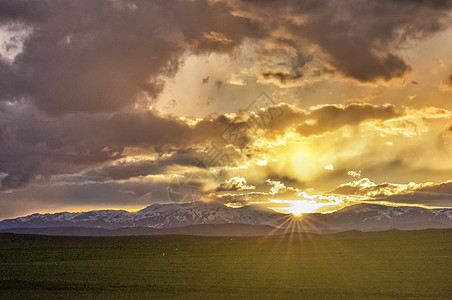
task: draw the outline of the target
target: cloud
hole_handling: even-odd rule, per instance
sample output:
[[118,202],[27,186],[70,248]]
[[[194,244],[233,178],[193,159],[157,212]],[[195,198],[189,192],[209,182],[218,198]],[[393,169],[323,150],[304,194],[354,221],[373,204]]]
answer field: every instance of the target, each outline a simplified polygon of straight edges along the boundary
[[[404,109],[398,109],[393,105],[389,104],[381,105],[377,105],[365,103],[355,103],[346,105],[337,105],[331,104],[312,107],[308,110],[304,110],[285,104],[280,104],[277,109],[282,110],[281,117],[270,119],[267,129],[278,131],[283,131],[290,127],[295,128],[296,132],[303,136],[320,135],[324,133],[334,131],[348,125],[355,126],[361,123],[371,121],[383,121],[397,118],[405,114]],[[275,107],[271,106],[263,113],[268,115]]]
[[382,121],[395,118],[402,114],[396,110],[395,106],[387,104],[387,105],[378,106],[370,104],[351,104],[344,106],[326,105],[315,109],[310,112],[309,117],[315,122],[306,122],[297,127],[297,132],[305,136],[327,132],[334,131],[346,125],[357,125],[363,122],[373,120],[378,120]]
[[73,112],[98,112],[113,111],[136,102],[139,97],[152,102],[165,86],[162,78],[174,76],[186,54],[231,53],[245,42],[255,42],[254,61],[260,69],[257,73],[260,79],[290,85],[300,81],[306,84],[312,79],[318,80],[327,76],[342,76],[363,82],[387,81],[405,76],[412,69],[399,53],[406,41],[424,39],[447,28],[450,24],[448,13],[451,7],[450,0],[433,5],[426,1],[349,1],[343,4],[324,1],[290,1],[281,6],[275,2],[207,1],[104,1],[22,1],[4,0],[0,5],[0,24],[10,24],[30,28],[30,34],[24,41],[22,51],[11,64],[0,61],[0,99],[25,98],[35,103],[40,109],[53,114],[63,114]]
[[234,41],[228,38],[223,34],[218,32],[214,32],[206,33],[208,32],[203,32],[203,36],[201,40],[197,43],[197,48],[207,52],[210,51],[219,52],[226,51],[232,48],[230,46],[233,42]]
[[440,86],[440,90],[445,91],[447,91],[452,90],[452,73],[450,76],[442,81],[441,80]]
[[332,192],[342,194],[347,194],[365,196],[371,198],[377,198],[397,194],[409,192],[421,187],[423,185],[412,183],[406,184],[402,184],[382,183],[378,184],[374,183],[367,178],[363,178],[363,179],[349,183],[343,184],[341,185]]
[[[226,2],[235,9],[234,13],[252,19],[268,31],[273,33],[278,32],[296,51],[301,56],[308,57],[312,54],[328,64],[343,76],[361,82],[368,82],[389,81],[395,78],[404,77],[413,69],[399,53],[407,41],[419,40],[427,38],[438,32],[443,31],[451,25],[449,14],[452,5],[452,1],[441,1],[433,3],[427,0],[417,1],[348,1],[344,2],[332,1],[287,1],[285,5],[272,1],[246,1],[232,0]],[[301,79],[304,72],[309,69],[301,65],[296,73],[272,72],[262,71],[269,79],[276,78],[282,82],[292,79]]]
[[280,71],[265,71],[261,73],[261,75],[264,79],[268,80],[269,79],[275,79],[280,82],[280,83],[285,84],[289,81],[295,81],[303,77],[303,74],[298,70],[297,70],[293,73],[287,73]]
[[0,101],[2,100],[1,99],[10,98],[15,94],[16,84],[14,78],[11,74],[11,67],[7,61],[0,56],[0,79],[1,77],[0,83]]
[[0,61],[0,98],[26,98],[34,102],[40,109],[53,114],[63,114],[73,112],[98,112],[113,111],[136,102],[139,95],[152,101],[162,90],[165,82],[160,78],[174,76],[186,52],[190,50],[198,53],[209,52],[227,52],[240,43],[245,36],[254,36],[255,28],[249,20],[232,15],[229,8],[221,3],[210,3],[206,1],[149,1],[61,1],[57,2],[43,1],[15,1],[7,0],[0,3],[0,23],[14,23],[32,27],[32,32],[23,45],[23,51],[8,65]]
[[217,191],[235,191],[252,190],[256,188],[256,187],[251,185],[247,185],[245,178],[241,177],[232,177],[219,185],[216,190]]
[[40,2],[36,1],[20,0],[15,1],[2,1],[1,5],[0,14],[0,21],[3,22],[20,21],[18,22],[36,23],[41,22],[47,18],[51,16],[51,11],[50,2],[46,1],[42,1]]
[[[425,122],[429,120],[450,118],[452,114],[449,110],[435,107],[423,107],[415,109],[407,107],[397,107],[392,104],[377,105],[368,103],[353,103],[344,105],[340,104],[327,104],[310,107],[308,110],[301,109],[292,105],[282,103],[276,106],[270,106],[261,112],[263,117],[267,117],[266,129],[271,133],[282,133],[289,129],[293,129],[302,136],[307,137],[315,135],[322,135],[329,132],[334,132],[347,126],[354,127],[361,125],[367,125],[373,128],[371,130],[380,132],[382,136],[399,135],[413,136],[429,130]],[[275,111],[282,112],[276,115]]]
[[2,193],[2,197],[0,197],[0,219],[10,217],[15,217],[30,213],[38,212],[47,213],[54,210],[61,210],[61,206],[74,211],[85,211],[91,209],[120,208],[141,208],[149,205],[153,203],[166,203],[171,202],[167,192],[168,182],[159,180],[145,178],[137,180],[123,181],[93,182],[78,183],[36,184],[31,184],[24,188],[15,190],[8,193]]
[[448,181],[440,183],[417,183],[411,182],[407,184],[398,184],[385,182],[377,184],[371,181],[367,177],[350,183],[342,184],[332,192],[338,194],[364,196],[363,200],[370,201],[381,201],[390,203],[415,205],[436,206],[447,206],[452,207],[452,182]]
[[168,155],[164,155],[155,159],[134,160],[129,158],[120,159],[108,164],[104,164],[99,167],[85,170],[80,174],[84,177],[89,178],[99,178],[105,180],[125,180],[136,177],[151,175],[166,174],[170,166],[190,166],[194,167],[199,164],[197,158],[199,156],[196,151],[188,149],[189,150],[178,150]]
[[[217,137],[230,121],[222,115],[215,119],[207,118],[191,126],[178,118],[160,116],[150,111],[141,110],[111,114],[101,114],[91,115],[85,114],[73,115],[57,118],[50,118],[40,113],[32,106],[12,103],[0,106],[0,173],[8,174],[1,182],[1,190],[10,189],[24,186],[37,176],[47,178],[56,174],[76,173],[100,164],[120,159],[125,157],[124,151],[126,147],[152,148],[147,152],[156,153],[172,152],[176,150],[182,150],[198,144],[202,145]],[[170,162],[184,164],[183,160],[189,158],[180,153],[164,160],[166,164]],[[114,173],[115,167],[110,166],[107,173]],[[143,170],[144,166],[135,166],[128,167]],[[166,134],[161,134],[163,127]]]
[[361,171],[354,171],[350,170],[352,171],[348,171],[347,174],[348,175],[352,177],[360,177],[361,175]]
[[202,84],[207,84],[209,82],[210,76],[208,76],[202,79]]
[[163,108],[167,110],[172,109],[174,109],[177,105],[177,101],[174,99],[172,99],[168,101],[163,107]]

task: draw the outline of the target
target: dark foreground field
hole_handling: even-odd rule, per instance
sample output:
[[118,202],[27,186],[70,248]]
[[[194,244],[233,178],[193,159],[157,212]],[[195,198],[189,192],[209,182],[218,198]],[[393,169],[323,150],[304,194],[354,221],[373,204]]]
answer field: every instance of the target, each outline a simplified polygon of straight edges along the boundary
[[58,237],[5,234],[0,234],[0,298],[9,299],[32,298],[101,298],[109,299],[202,298],[309,298],[337,299],[364,298],[452,298],[452,230],[428,230],[424,231],[394,231],[367,233],[351,232],[322,236],[293,234],[282,236],[250,237],[141,236],[125,237]]

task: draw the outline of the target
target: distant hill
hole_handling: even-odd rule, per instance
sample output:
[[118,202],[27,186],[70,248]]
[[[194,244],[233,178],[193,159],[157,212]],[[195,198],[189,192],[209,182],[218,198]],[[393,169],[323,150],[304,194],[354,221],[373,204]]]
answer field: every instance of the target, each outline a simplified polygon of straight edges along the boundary
[[101,228],[73,227],[59,227],[37,228],[23,228],[1,229],[0,232],[23,234],[55,235],[60,236],[118,236],[141,235],[190,235],[213,236],[257,236],[282,234],[286,231],[267,225],[255,225],[230,223],[231,224],[204,224],[190,225],[182,227],[163,228],[135,227],[118,228],[113,230]]
[[[259,235],[267,234],[278,228],[288,231],[302,231],[318,233],[348,231],[348,230],[375,231],[393,229],[409,230],[435,228],[452,228],[452,209],[427,209],[419,207],[395,207],[371,204],[361,204],[350,206],[329,214],[312,213],[296,217],[289,214],[278,213],[272,210],[256,206],[247,206],[239,208],[233,208],[214,203],[202,203],[190,204],[154,204],[136,212],[129,212],[122,210],[98,210],[86,212],[74,213],[64,212],[52,214],[35,214],[14,219],[7,219],[0,222],[0,230],[4,232],[30,233],[68,235],[113,235],[160,234],[226,235]],[[194,226],[196,225],[218,225],[216,226]],[[252,227],[248,225],[261,225],[261,227]]]

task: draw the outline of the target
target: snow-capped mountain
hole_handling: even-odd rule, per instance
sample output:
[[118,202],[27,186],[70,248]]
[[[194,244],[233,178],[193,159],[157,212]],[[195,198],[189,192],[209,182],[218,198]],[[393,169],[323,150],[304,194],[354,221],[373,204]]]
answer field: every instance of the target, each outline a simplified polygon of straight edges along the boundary
[[27,216],[14,219],[6,219],[0,222],[0,229],[11,228],[33,228],[56,227],[93,227],[110,229],[114,229],[126,227],[143,227],[164,228],[179,227],[196,224],[213,224],[236,223],[259,225],[268,225],[277,226],[286,215],[277,213],[271,210],[258,207],[248,206],[237,208],[233,208],[218,204],[199,202],[195,204],[183,203],[185,204],[154,204],[136,212],[129,212],[122,210],[100,210],[78,213],[74,213],[64,212],[52,214],[34,214]]
[[344,208],[331,214],[307,214],[302,218],[302,222],[306,228],[310,228],[310,231],[341,231],[352,230],[369,231],[394,229],[411,230],[433,228],[452,228],[452,209],[427,209],[419,207],[407,207],[409,206],[395,207],[372,204],[359,204]]
[[129,212],[122,210],[99,210],[77,213],[34,214],[14,219],[7,219],[0,222],[0,229],[17,228],[79,227],[112,229],[138,227],[159,228],[170,228],[198,224],[213,224],[236,223],[254,225],[267,225],[299,231],[320,232],[333,232],[351,230],[369,231],[374,230],[401,229],[452,228],[452,209],[428,209],[417,207],[394,207],[370,204],[353,205],[329,214],[305,214],[299,218],[290,215],[278,213],[272,210],[254,206],[247,206],[239,208],[233,208],[218,204],[201,202],[194,204],[154,204],[136,212]]

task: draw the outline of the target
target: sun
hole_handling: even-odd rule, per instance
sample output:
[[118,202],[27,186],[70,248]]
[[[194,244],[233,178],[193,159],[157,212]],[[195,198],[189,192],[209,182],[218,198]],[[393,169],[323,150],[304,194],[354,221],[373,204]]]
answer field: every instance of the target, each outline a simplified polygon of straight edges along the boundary
[[318,202],[314,200],[290,200],[270,199],[269,202],[276,204],[271,206],[272,207],[268,207],[278,212],[294,214],[292,215],[299,216],[305,213],[309,213],[324,212],[327,208],[331,208],[334,206],[330,203],[326,203]]

